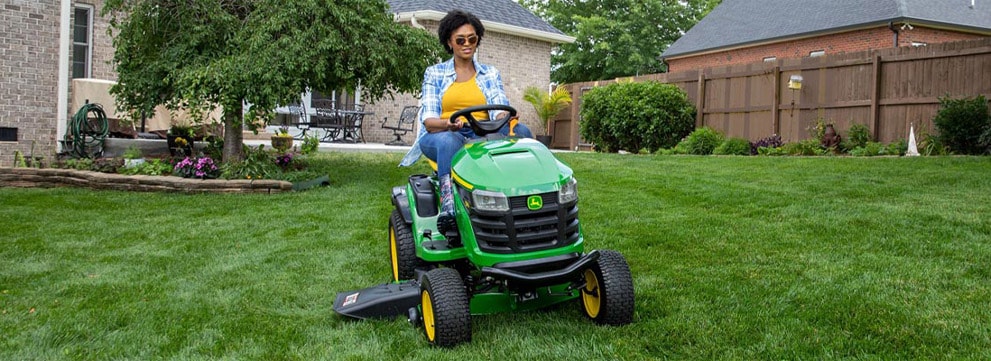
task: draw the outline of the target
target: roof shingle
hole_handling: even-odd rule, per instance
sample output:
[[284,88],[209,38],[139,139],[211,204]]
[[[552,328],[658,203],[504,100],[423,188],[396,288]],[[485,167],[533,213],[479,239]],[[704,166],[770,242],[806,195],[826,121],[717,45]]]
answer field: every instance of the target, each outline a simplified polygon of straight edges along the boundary
[[504,0],[473,1],[469,0],[388,0],[392,13],[400,13],[431,10],[443,13],[456,9],[467,11],[477,16],[482,20],[505,24],[560,35],[566,35],[514,1]]
[[991,32],[991,0],[975,0],[975,8],[970,8],[970,1],[962,0],[725,0],[697,24],[663,52],[662,57],[671,57],[753,43],[782,39],[863,26],[884,24],[890,21],[931,24],[964,30]]

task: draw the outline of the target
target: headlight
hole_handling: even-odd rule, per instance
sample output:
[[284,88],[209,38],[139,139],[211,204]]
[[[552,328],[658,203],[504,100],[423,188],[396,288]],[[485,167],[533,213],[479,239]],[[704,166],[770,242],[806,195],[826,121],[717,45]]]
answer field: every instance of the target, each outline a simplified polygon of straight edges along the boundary
[[578,197],[577,190],[577,181],[572,177],[562,186],[559,192],[559,204],[568,204],[577,201]]
[[509,205],[507,197],[503,193],[481,190],[476,190],[472,192],[473,206],[477,209],[483,211],[498,211],[502,212],[509,211]]

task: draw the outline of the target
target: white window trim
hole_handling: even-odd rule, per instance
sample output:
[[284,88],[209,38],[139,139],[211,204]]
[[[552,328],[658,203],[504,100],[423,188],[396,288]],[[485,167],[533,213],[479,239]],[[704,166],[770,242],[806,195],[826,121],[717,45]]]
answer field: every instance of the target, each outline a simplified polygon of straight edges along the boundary
[[773,62],[777,61],[777,60],[776,56],[770,56],[768,57],[764,57],[763,60],[765,62]]
[[914,41],[910,44],[914,47],[921,47],[928,46],[928,43],[924,42],[920,42]]
[[815,50],[817,51],[812,51],[809,53],[809,57],[818,57],[823,56],[826,54],[825,50]]
[[[88,22],[86,38],[86,44],[79,43],[72,39],[72,46],[83,45],[87,46],[87,51],[84,78],[92,78],[92,61],[94,45],[93,44],[93,35],[95,6],[90,4],[78,3],[73,5],[73,15],[76,9],[86,9],[88,16]],[[70,77],[72,76],[74,64],[70,66]],[[75,27],[75,23],[73,23],[73,27]],[[73,62],[77,61],[73,58]]]

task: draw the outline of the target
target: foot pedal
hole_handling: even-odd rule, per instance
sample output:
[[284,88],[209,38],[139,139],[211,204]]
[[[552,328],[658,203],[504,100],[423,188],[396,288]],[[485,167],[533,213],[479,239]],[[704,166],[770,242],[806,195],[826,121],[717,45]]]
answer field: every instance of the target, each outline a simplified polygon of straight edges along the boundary
[[456,217],[442,214],[437,221],[438,230],[447,240],[450,247],[454,248],[462,246],[457,225]]

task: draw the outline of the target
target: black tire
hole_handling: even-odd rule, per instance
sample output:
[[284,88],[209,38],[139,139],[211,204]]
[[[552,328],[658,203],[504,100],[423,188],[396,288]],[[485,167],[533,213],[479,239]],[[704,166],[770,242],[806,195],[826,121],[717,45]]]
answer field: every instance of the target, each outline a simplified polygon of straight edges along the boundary
[[438,268],[430,271],[422,278],[421,291],[421,311],[425,336],[430,344],[435,346],[448,347],[471,341],[471,318],[467,293],[464,284],[458,271],[450,268]]
[[393,210],[389,223],[389,243],[390,263],[394,282],[395,281],[414,279],[414,270],[422,264],[421,260],[416,256],[415,241],[411,230],[408,224],[406,224],[398,210]]
[[581,303],[584,314],[598,324],[617,326],[632,323],[635,305],[634,300],[634,288],[630,269],[624,257],[617,251],[601,250],[600,257],[594,265],[585,271],[586,286],[581,289]]

